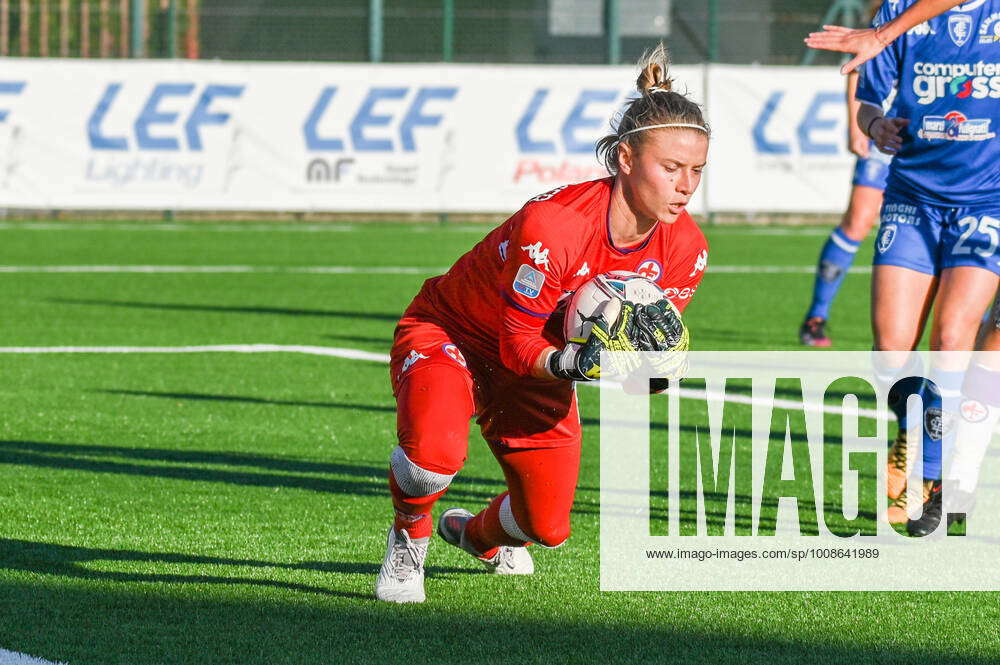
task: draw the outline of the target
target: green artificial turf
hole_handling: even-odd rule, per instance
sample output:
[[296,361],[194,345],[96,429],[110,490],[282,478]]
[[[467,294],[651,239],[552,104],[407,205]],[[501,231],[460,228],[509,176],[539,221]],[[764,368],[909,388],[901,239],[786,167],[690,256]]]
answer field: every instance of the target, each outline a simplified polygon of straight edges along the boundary
[[[395,444],[395,411],[384,363],[292,354],[0,354],[0,647],[72,665],[263,663],[798,663],[999,662],[999,612],[996,593],[600,593],[598,586],[598,392],[581,389],[585,450],[570,542],[557,550],[534,549],[537,574],[527,579],[484,575],[476,560],[435,538],[428,561],[427,604],[406,607],[376,603],[371,595],[392,513],[385,479],[388,454]],[[416,225],[331,225],[303,233],[282,224],[66,225],[8,224],[0,228],[0,266],[126,265],[261,266],[274,271],[231,274],[132,274],[0,273],[0,346],[168,346],[265,343],[325,346],[388,353],[395,320],[433,268],[448,265],[489,229]],[[799,349],[796,333],[811,292],[811,274],[712,273],[711,265],[810,266],[823,242],[823,232],[773,235],[746,228],[710,228],[711,266],[686,317],[694,349]],[[468,463],[439,507],[460,505],[475,511],[504,488],[500,471],[473,427]],[[831,316],[835,349],[869,349],[867,274],[849,275]],[[401,266],[429,268],[415,274],[311,274],[281,270],[311,266]],[[865,246],[857,262],[866,266],[871,246]]]

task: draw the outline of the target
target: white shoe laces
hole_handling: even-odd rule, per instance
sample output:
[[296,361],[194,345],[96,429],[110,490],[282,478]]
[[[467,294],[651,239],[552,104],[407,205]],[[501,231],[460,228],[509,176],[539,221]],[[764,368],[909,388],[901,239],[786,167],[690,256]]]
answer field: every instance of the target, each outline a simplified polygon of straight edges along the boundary
[[500,546],[495,563],[497,567],[503,566],[509,568],[514,568],[514,548],[507,546]]
[[423,562],[426,552],[426,547],[415,543],[406,531],[398,531],[392,556],[392,564],[396,579],[402,583],[414,575],[417,570],[422,567]]

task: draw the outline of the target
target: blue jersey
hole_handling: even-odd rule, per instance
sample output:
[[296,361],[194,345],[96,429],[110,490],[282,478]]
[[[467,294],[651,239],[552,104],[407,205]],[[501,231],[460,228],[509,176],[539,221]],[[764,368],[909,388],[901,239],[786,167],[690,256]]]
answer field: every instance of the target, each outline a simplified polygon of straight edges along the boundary
[[[891,163],[886,189],[912,201],[938,206],[970,206],[1000,201],[1000,141],[996,138],[1000,120],[1000,0],[971,0],[910,30],[862,68],[856,95],[860,102],[883,106],[893,91],[897,92],[890,115],[911,120],[902,133],[904,144]],[[876,26],[896,17],[917,0],[886,0],[874,22]]]

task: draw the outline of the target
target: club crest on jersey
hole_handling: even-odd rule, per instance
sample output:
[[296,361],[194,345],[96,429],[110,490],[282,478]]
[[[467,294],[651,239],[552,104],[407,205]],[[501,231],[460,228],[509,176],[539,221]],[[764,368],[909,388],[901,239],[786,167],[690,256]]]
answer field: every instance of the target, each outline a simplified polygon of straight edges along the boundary
[[446,355],[463,367],[467,366],[465,358],[457,346],[452,343],[444,343],[441,348]]
[[898,228],[896,224],[888,224],[883,226],[882,230],[880,233],[877,244],[877,249],[880,254],[883,254],[890,249],[896,237]]
[[526,264],[522,264],[519,269],[515,277],[512,287],[514,291],[528,298],[537,298],[545,281],[546,277],[543,273]]
[[539,241],[533,244],[522,246],[521,249],[527,252],[530,259],[537,265],[542,267],[547,271],[549,267],[549,248],[543,248],[541,241]]
[[498,244],[498,252],[502,262],[506,262],[507,258],[509,244],[510,240],[509,239],[502,242]]
[[972,33],[972,27],[973,21],[971,15],[962,13],[964,14],[955,14],[948,17],[948,33],[955,45],[961,47],[968,41]]
[[427,359],[429,356],[422,354],[415,350],[411,350],[409,354],[403,363],[401,373],[405,373],[409,369],[418,361],[421,359]]
[[965,421],[974,424],[983,422],[987,417],[989,412],[986,406],[976,400],[970,399],[965,399],[960,406],[960,411],[962,416]]
[[662,274],[662,265],[654,259],[647,259],[642,261],[636,269],[636,272],[642,276],[655,282],[659,279]]

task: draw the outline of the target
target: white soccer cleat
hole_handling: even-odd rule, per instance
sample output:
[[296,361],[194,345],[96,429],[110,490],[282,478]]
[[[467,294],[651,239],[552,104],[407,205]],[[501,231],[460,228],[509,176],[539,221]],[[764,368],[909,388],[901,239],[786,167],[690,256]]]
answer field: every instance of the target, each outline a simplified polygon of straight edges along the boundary
[[442,513],[438,522],[438,534],[447,542],[469,553],[482,563],[492,573],[504,575],[531,575],[534,571],[533,561],[527,547],[499,546],[496,554],[490,558],[482,558],[467,542],[465,536],[465,524],[475,516],[463,508],[451,508]]
[[377,599],[388,602],[405,603],[419,603],[425,601],[424,582],[424,562],[426,558],[429,541],[429,537],[414,539],[405,531],[397,532],[393,526],[389,528],[387,540],[387,550],[375,586],[375,594]]

